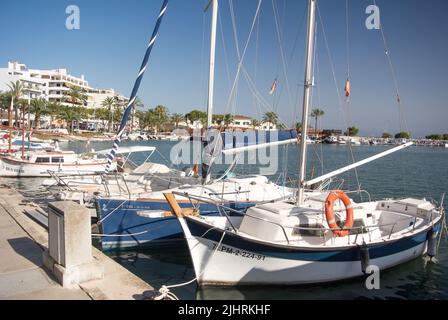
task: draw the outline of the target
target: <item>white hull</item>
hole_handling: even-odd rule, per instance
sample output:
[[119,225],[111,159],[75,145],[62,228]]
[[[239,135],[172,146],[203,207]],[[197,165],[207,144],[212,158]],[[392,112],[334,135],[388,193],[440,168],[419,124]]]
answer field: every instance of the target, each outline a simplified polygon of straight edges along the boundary
[[100,173],[104,171],[106,163],[104,162],[97,162],[78,164],[80,165],[74,164],[38,164],[15,161],[2,160],[0,162],[0,176],[7,177],[51,177],[49,171],[66,175],[91,175]]
[[[201,276],[197,279],[199,285],[296,285],[333,282],[363,276],[360,261],[335,262],[307,261],[276,258],[255,252],[251,252],[228,246],[221,246],[215,251],[217,243],[204,239],[195,237],[187,239],[196,274]],[[386,257],[370,260],[370,264],[378,266],[381,271],[414,259],[425,253],[426,247],[426,242],[409,249]],[[230,253],[239,251],[241,254]],[[230,270],[224,273],[223,270]]]

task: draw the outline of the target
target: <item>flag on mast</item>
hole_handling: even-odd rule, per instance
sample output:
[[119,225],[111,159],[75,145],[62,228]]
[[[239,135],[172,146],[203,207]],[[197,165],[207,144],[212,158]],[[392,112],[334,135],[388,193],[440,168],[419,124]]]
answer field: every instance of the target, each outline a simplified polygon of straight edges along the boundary
[[345,90],[345,95],[347,98],[350,97],[351,91],[351,86],[349,78],[348,80],[347,78],[346,82],[344,90]]
[[271,87],[269,94],[270,95],[272,96],[275,92],[277,87],[277,79],[276,77]]

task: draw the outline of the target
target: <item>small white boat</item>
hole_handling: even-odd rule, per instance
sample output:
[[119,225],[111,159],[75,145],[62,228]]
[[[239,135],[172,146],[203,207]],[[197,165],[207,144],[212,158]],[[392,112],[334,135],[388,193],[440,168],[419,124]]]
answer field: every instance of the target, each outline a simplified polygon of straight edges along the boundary
[[[436,253],[436,245],[444,214],[442,207],[438,208],[426,200],[409,199],[380,201],[361,203],[350,202],[354,209],[353,227],[344,230],[330,226],[322,210],[328,198],[333,192],[314,193],[300,206],[296,206],[295,202],[286,201],[264,204],[249,208],[244,216],[209,216],[184,214],[185,210],[174,204],[172,208],[178,215],[190,252],[198,284],[203,285],[297,285],[332,282],[366,275],[369,266],[374,266],[382,270],[398,265],[427,253],[433,257]],[[190,200],[203,201],[198,198],[190,197]]]
[[[23,159],[21,153],[0,156],[0,176],[7,177],[49,177],[55,173],[62,173],[65,175],[91,175],[103,172],[107,163],[107,159],[98,159],[96,155],[79,155],[72,151],[56,151],[52,152],[42,151],[26,152]],[[116,170],[116,163],[113,163],[113,170]]]

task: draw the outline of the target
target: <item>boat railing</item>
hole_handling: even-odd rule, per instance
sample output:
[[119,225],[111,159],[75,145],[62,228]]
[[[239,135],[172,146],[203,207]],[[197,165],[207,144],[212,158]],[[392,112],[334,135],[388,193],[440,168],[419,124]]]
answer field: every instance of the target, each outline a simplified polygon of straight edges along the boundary
[[58,175],[55,171],[49,170],[47,170],[48,174],[60,185],[67,187],[70,190],[68,191],[73,191],[69,185],[65,182],[63,178],[58,176]]
[[[294,226],[284,226],[278,223],[269,220],[265,218],[258,217],[245,212],[234,209],[201,196],[191,195],[187,193],[175,192],[171,192],[175,195],[182,197],[188,198],[191,202],[193,204],[192,200],[195,200],[197,205],[204,203],[215,205],[222,216],[226,217],[226,218],[234,232],[238,234],[238,230],[233,224],[227,212],[232,212],[241,216],[242,215],[274,225],[281,229],[287,243],[290,244],[291,240],[289,239],[287,229],[309,231],[322,231],[322,238],[325,238],[326,234],[335,229],[324,227],[313,227],[296,225]],[[364,225],[340,229],[350,231],[349,235],[347,237],[347,242],[349,245],[353,236],[351,232],[355,232],[355,240],[352,244],[356,244],[359,235],[366,233],[369,235],[369,242],[372,242],[372,232],[379,229],[387,227],[392,227],[387,237],[390,239],[396,226],[399,222],[409,220],[411,217],[401,219],[392,223],[388,223],[375,225]],[[415,232],[415,226],[413,226],[412,232]],[[336,237],[332,237],[333,244]],[[322,245],[325,246],[325,241]]]

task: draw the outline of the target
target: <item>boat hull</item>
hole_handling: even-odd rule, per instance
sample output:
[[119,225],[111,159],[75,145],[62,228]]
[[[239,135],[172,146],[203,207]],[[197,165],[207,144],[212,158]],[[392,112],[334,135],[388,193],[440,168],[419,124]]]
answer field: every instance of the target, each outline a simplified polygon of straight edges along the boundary
[[[186,236],[196,274],[200,276],[197,280],[199,285],[300,285],[333,282],[363,276],[359,247],[331,248],[322,248],[316,249],[287,246],[278,246],[254,240],[247,239],[229,232],[222,238],[222,230],[216,229],[211,230],[209,226],[188,218],[181,220]],[[370,265],[376,266],[381,270],[393,267],[416,258],[424,254],[427,249],[428,229],[417,234],[394,241],[369,245]]]
[[[126,249],[139,246],[150,245],[166,245],[174,241],[183,241],[184,237],[179,221],[174,217],[153,218],[141,216],[137,213],[144,211],[172,211],[165,199],[143,200],[125,200],[105,199],[99,198],[96,201],[100,230],[103,236],[101,241],[103,250],[120,249]],[[200,210],[202,215],[218,215],[216,205],[201,203]],[[224,205],[237,210],[243,210],[256,204],[249,202],[237,203],[230,202]],[[192,208],[191,201],[184,201],[179,203],[182,208]]]
[[[52,172],[65,175],[95,175],[104,172],[105,166],[106,163],[99,162],[95,163],[71,164],[33,164],[17,160],[1,158],[0,161],[0,176],[7,177],[51,177],[49,171]],[[114,169],[116,168],[114,163]]]

